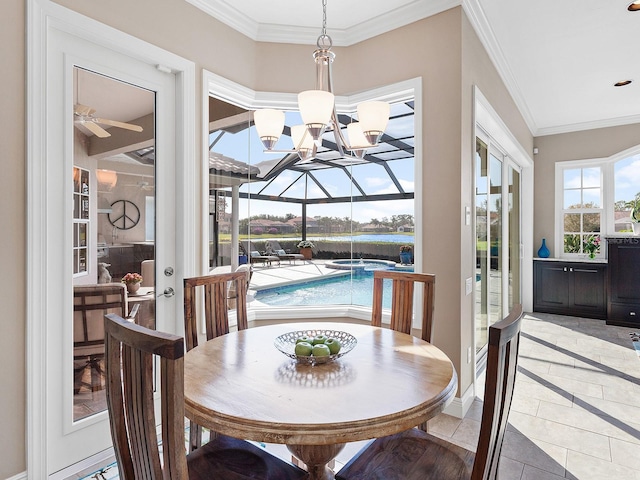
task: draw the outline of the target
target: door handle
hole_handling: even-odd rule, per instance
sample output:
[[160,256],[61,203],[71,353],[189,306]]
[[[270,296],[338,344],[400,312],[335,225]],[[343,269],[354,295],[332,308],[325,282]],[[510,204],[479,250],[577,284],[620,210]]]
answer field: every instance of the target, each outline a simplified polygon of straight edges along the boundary
[[163,296],[168,298],[174,296],[175,294],[174,288],[168,287],[164,290],[165,291],[157,296],[159,297]]

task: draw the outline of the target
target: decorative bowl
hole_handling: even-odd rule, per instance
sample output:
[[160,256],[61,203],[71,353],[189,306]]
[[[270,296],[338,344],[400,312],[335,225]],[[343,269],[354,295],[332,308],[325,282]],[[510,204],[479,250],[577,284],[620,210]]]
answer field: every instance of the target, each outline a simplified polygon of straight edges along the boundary
[[[357,343],[356,337],[346,332],[326,329],[307,329],[309,330],[294,331],[283,334],[277,337],[274,341],[275,347],[281,352],[287,356],[301,363],[313,365],[327,363],[335,360],[345,355],[354,348]],[[340,351],[336,354],[325,356],[301,356],[295,354],[295,347],[297,339],[305,335],[310,337],[314,337],[318,335],[325,335],[339,340],[341,347]]]

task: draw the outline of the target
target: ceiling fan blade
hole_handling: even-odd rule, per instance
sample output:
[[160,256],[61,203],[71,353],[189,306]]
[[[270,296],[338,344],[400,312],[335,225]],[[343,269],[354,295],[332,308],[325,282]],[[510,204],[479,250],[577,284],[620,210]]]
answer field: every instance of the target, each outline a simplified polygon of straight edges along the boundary
[[98,125],[92,121],[81,121],[77,123],[79,123],[85,127],[97,136],[97,137],[102,138],[110,137],[112,135],[111,134]]
[[95,111],[96,110],[88,106],[80,104],[76,104],[74,107],[74,114],[81,116],[88,116],[94,113]]
[[99,118],[95,118],[95,121],[103,124],[117,127],[129,130],[138,132],[142,132],[143,128],[137,125],[107,119]]

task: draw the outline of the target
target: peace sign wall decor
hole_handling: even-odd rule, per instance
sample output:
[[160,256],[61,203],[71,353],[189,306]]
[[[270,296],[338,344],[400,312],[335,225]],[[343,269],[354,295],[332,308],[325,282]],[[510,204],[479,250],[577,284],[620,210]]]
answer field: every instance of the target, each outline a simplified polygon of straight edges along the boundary
[[111,211],[108,215],[108,218],[111,225],[120,230],[127,230],[136,226],[139,222],[141,216],[139,208],[132,202],[128,200],[117,200],[111,204]]

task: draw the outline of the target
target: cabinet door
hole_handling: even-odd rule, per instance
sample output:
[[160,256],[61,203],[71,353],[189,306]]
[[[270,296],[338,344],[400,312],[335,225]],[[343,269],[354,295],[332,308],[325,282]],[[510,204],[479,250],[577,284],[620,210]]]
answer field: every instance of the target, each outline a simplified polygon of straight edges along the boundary
[[640,248],[636,245],[630,245],[622,244],[620,245],[609,245],[609,263],[610,267],[609,284],[611,296],[611,302],[616,303],[629,303],[640,304]]
[[594,265],[592,266],[574,266],[570,266],[570,273],[573,280],[572,306],[577,314],[606,317],[606,286],[605,277],[606,267]]
[[570,297],[568,274],[566,265],[560,263],[550,262],[535,262],[535,309],[537,311],[555,313],[562,313],[557,309],[565,309],[569,307]]

